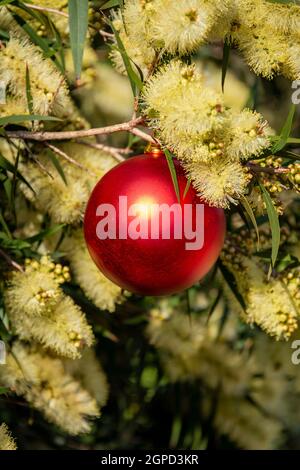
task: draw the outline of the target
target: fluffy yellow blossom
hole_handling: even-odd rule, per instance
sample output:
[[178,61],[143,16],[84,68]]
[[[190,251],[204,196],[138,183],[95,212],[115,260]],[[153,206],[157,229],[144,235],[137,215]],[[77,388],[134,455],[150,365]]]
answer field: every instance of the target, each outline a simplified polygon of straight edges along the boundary
[[194,51],[207,40],[213,28],[222,16],[223,20],[228,14],[230,2],[228,1],[187,0],[183,2],[179,2],[175,0],[154,0],[150,5],[152,16],[152,38],[153,43],[170,53],[186,54]]
[[[231,348],[237,342],[237,324],[231,312],[220,335],[220,323],[224,310],[215,311],[207,326],[205,314],[192,315],[191,319],[171,307],[170,303],[161,301],[157,307],[151,311],[147,333],[152,344],[158,349],[166,374],[171,381],[183,381],[197,379],[204,385],[205,392],[200,404],[203,414],[211,419],[217,433],[224,434],[241,447],[248,449],[266,449],[275,448],[282,440],[284,428],[283,418],[290,419],[292,415],[292,409],[289,404],[289,381],[286,374],[290,367],[283,359],[284,369],[276,367],[277,359],[260,352],[256,355],[256,342],[251,356]],[[261,427],[256,431],[258,420]]]
[[89,195],[94,186],[103,175],[116,164],[115,160],[104,152],[92,149],[86,146],[73,143],[65,143],[57,146],[67,155],[84,167],[84,170],[74,164],[72,164],[58,156],[67,181],[67,185],[52,163],[48,151],[36,149],[36,158],[43,165],[43,169],[34,162],[21,163],[20,167],[23,174],[30,183],[35,192],[34,194],[24,183],[21,187],[25,195],[35,206],[40,212],[49,213],[53,222],[57,223],[78,224],[81,222]]
[[288,340],[298,327],[298,309],[300,295],[299,290],[299,284],[296,275],[291,274],[287,278],[280,279],[272,278],[268,280],[267,275],[258,261],[249,256],[249,252],[240,246],[236,248],[237,239],[234,237],[226,242],[221,257],[223,261],[235,277],[238,289],[245,301],[246,307],[246,311],[242,315],[244,320],[251,324],[256,324],[262,328],[265,332],[279,340],[280,339]]
[[247,159],[252,156],[259,156],[264,150],[270,146],[270,141],[269,137],[273,133],[268,124],[259,113],[246,109],[245,109],[240,112],[232,113],[230,121],[230,128],[227,136],[229,142],[227,145],[227,154],[234,159],[240,159],[242,160]]
[[1,450],[5,451],[9,451],[16,450],[17,448],[15,441],[12,437],[10,432],[6,424],[4,424],[4,423],[0,425],[0,452]]
[[213,89],[204,86],[203,77],[196,69],[194,65],[188,66],[179,61],[174,61],[162,68],[147,82],[144,92],[144,100],[146,104],[146,113],[152,121],[153,126],[157,128],[163,139],[175,152],[180,158],[185,158],[187,154],[192,153],[208,134],[221,128],[226,120],[227,115],[223,103],[223,97]]
[[63,78],[49,59],[44,59],[42,55],[36,47],[26,40],[11,36],[6,46],[0,49],[0,80],[6,85],[8,94],[19,100],[23,103],[23,114],[28,114],[28,107],[26,95],[26,64],[29,70],[31,87],[33,102],[33,110],[35,114],[40,114],[45,115],[50,114],[60,116],[64,115],[64,110],[69,104],[69,100]]
[[[239,447],[249,450],[268,450],[278,448],[283,438],[283,431],[282,424],[277,420],[271,416],[260,411],[255,405],[244,400],[240,400],[236,398],[220,394],[214,414],[213,423],[217,431],[221,435],[228,435],[233,442],[237,443]],[[209,417],[213,404],[209,403],[204,411]]]
[[115,311],[116,305],[122,302],[124,299],[121,288],[113,283],[104,276],[95,265],[89,254],[84,241],[82,231],[78,229],[69,237],[64,241],[62,249],[66,252],[66,256],[70,263],[71,269],[75,279],[81,287],[89,299],[93,301],[95,305],[101,309],[110,311],[111,312]]
[[247,187],[251,178],[247,170],[238,163],[224,160],[219,158],[210,163],[201,163],[197,162],[183,163],[183,167],[184,167],[195,188],[200,196],[211,205],[225,208],[229,207],[230,203],[236,204],[241,196],[247,191]]
[[69,359],[64,361],[64,366],[66,373],[70,375],[80,382],[85,389],[96,399],[98,405],[101,407],[105,405],[107,401],[109,390],[106,376],[93,350],[91,349],[84,349],[81,359],[71,360]]
[[5,293],[5,305],[12,327],[21,339],[28,340],[33,340],[40,343],[47,348],[61,355],[74,358],[79,357],[82,349],[85,345],[90,346],[93,341],[92,331],[79,307],[67,296],[63,292],[59,286],[64,282],[70,280],[69,268],[51,262],[48,257],[43,256],[40,262],[29,260],[24,272],[14,272]]
[[84,387],[80,381],[67,372],[61,359],[49,356],[44,351],[34,347],[29,347],[20,342],[15,342],[12,347],[11,351],[8,355],[7,364],[0,369],[0,377],[1,383],[10,388],[16,393],[23,396],[33,407],[42,412],[46,419],[55,424],[69,434],[74,435],[89,432],[91,428],[91,419],[99,416],[100,412],[95,399]]

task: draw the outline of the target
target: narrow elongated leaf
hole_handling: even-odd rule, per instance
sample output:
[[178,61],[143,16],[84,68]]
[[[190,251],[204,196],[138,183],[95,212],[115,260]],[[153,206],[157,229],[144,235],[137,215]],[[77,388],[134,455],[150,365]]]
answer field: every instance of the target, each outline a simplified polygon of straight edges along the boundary
[[102,10],[112,8],[118,6],[119,6],[120,2],[120,0],[110,0],[106,2],[100,7]]
[[283,149],[288,142],[291,132],[296,108],[295,104],[292,104],[288,115],[284,125],[280,134],[279,138],[274,144],[272,148],[272,153],[276,153]]
[[183,198],[184,200],[188,192],[191,185],[191,180],[192,179],[188,178],[186,186],[184,191]]
[[178,203],[180,203],[180,194],[179,187],[176,170],[174,163],[173,158],[171,154],[168,149],[165,149],[164,151],[167,161],[171,175],[174,187],[175,192],[177,197]]
[[230,47],[229,43],[225,40],[223,48],[223,52],[222,71],[222,83],[221,81],[222,88],[223,93],[224,91],[224,87],[227,71],[229,63],[230,53],[231,48]]
[[27,103],[29,114],[33,115],[34,114],[33,109],[33,97],[31,92],[30,75],[28,64],[26,64],[26,91]]
[[64,182],[66,186],[68,185],[66,176],[65,175],[64,171],[59,161],[54,152],[50,151],[48,152],[49,158],[50,158],[53,165]]
[[21,123],[25,121],[61,121],[61,119],[51,116],[35,115],[28,114],[30,115],[15,115],[7,116],[0,118],[0,126],[4,127],[5,126],[9,124],[17,124]]
[[88,0],[68,0],[69,17],[70,37],[76,79],[79,80],[81,75],[84,47],[88,29]]
[[255,229],[257,238],[257,251],[259,251],[260,245],[260,238],[259,231],[256,219],[251,206],[250,205],[246,197],[242,195],[241,200],[242,204],[248,215]]
[[15,166],[10,163],[5,157],[0,154],[0,168],[3,168],[4,170],[9,172],[13,174],[16,172],[16,176],[34,192],[34,191],[30,184],[29,183],[22,175],[19,171],[16,171]]
[[276,209],[270,196],[268,192],[263,185],[259,183],[262,193],[263,198],[266,205],[267,212],[269,220],[272,236],[272,245],[271,262],[271,266],[274,267],[275,265],[279,250],[280,242],[280,227],[278,215]]
[[218,266],[222,274],[224,279],[235,297],[245,312],[246,308],[246,305],[244,300],[237,287],[236,281],[233,275],[221,261],[219,258],[218,265]]
[[109,21],[110,26],[113,31],[117,41],[118,49],[122,57],[131,86],[133,93],[134,97],[135,96],[137,95],[137,91],[141,91],[143,87],[143,82],[133,69],[132,64],[131,66],[131,61],[128,55],[121,39],[119,33],[115,28],[112,21]]
[[63,224],[59,224],[61,225],[56,225],[47,229],[43,230],[37,234],[33,236],[26,239],[26,240],[28,243],[32,243],[43,240],[48,237],[51,236],[62,229],[65,225]]

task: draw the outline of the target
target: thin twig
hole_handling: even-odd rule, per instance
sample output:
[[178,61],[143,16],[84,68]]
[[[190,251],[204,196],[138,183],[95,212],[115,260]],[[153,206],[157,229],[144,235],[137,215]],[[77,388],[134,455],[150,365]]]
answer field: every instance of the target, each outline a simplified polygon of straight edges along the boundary
[[275,168],[271,167],[262,167],[259,165],[254,164],[250,162],[249,161],[246,165],[249,169],[257,173],[263,172],[261,173],[276,174],[285,174],[290,172],[290,169],[282,167]]
[[113,39],[114,38],[114,34],[107,32],[101,29],[97,31],[105,38]]
[[1,249],[0,250],[0,256],[5,259],[6,262],[17,270],[21,272],[25,272],[24,271],[21,265],[20,265],[16,262],[10,258],[10,256]]
[[[33,5],[28,3],[24,3],[25,6],[34,10],[50,13],[62,16],[66,18],[69,18],[69,14],[67,13],[54,8],[51,8],[38,5]],[[94,25],[90,24],[89,25],[89,26],[97,31],[105,38],[114,38],[114,35],[101,29],[99,31]]]
[[52,8],[26,3],[23,4],[28,8],[40,11],[42,11],[59,15],[68,18],[69,16],[68,14],[64,12],[54,8]]
[[157,142],[153,137],[145,132],[144,132],[139,129],[135,127],[132,128],[128,130],[128,131],[134,135],[140,137],[140,138],[153,144],[156,144]]
[[125,160],[125,158],[121,155],[124,154],[128,154],[132,151],[131,150],[126,148],[126,149],[112,147],[104,144],[98,143],[94,143],[78,140],[77,143],[81,145],[87,146],[94,149],[99,150],[101,150],[110,154],[118,161],[121,162]]
[[92,173],[95,177],[95,174],[93,173],[87,168],[75,160],[66,153],[59,148],[47,142],[44,142],[44,145],[48,147],[50,149],[55,153],[60,156],[66,160],[70,163],[89,173]]
[[7,131],[6,134],[8,137],[18,139],[38,141],[42,142],[54,140],[68,140],[81,138],[90,137],[98,135],[105,135],[124,131],[131,132],[149,141],[153,141],[153,139],[147,134],[135,128],[135,126],[139,125],[144,121],[144,117],[139,117],[134,120],[119,124],[98,128],[88,129],[73,131],[43,132],[45,131],[34,132],[19,130],[21,131]]

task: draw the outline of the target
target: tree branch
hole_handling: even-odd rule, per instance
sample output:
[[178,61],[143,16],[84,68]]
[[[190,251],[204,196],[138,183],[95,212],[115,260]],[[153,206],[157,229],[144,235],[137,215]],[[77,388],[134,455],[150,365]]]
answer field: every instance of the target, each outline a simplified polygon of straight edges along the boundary
[[67,161],[75,166],[76,166],[88,173],[90,173],[94,175],[95,176],[90,170],[75,160],[66,153],[59,148],[47,142],[43,142],[45,143],[43,144],[59,156],[63,158]]
[[260,173],[277,174],[285,174],[290,172],[290,170],[288,168],[282,167],[275,168],[271,167],[262,167],[259,165],[253,164],[255,163],[248,162],[246,165],[250,170],[256,173]]
[[80,140],[76,142],[81,145],[96,149],[97,150],[101,150],[110,154],[118,161],[121,162],[125,160],[125,159],[122,155],[122,154],[126,155],[130,153],[131,151],[130,149],[124,148],[119,148],[108,146],[104,144],[98,143],[92,143]]
[[123,131],[132,133],[148,141],[154,142],[154,139],[149,135],[135,128],[138,125],[144,122],[144,117],[139,117],[127,122],[110,126],[99,128],[88,129],[76,131],[69,131],[47,132],[41,131],[37,132],[23,131],[24,130],[16,131],[7,131],[6,134],[9,138],[37,141],[42,142],[56,140],[68,140],[95,136],[100,135],[105,135]]

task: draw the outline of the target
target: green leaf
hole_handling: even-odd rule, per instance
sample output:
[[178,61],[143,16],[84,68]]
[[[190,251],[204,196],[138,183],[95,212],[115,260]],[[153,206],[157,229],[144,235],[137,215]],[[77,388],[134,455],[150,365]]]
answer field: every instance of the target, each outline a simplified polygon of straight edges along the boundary
[[119,6],[120,2],[119,0],[110,0],[106,2],[100,7],[101,9],[102,10],[112,8]]
[[183,198],[184,200],[188,192],[191,185],[191,180],[192,179],[188,178],[186,186],[184,191]]
[[224,91],[224,87],[227,71],[229,63],[230,53],[231,50],[230,45],[227,40],[225,40],[223,48],[223,52],[222,69],[222,83],[221,81],[222,88],[223,93]]
[[177,197],[178,202],[180,205],[180,192],[179,187],[176,170],[174,163],[173,158],[171,154],[168,149],[165,149],[164,151],[167,161],[171,175],[174,187],[175,192]]
[[37,234],[33,236],[26,239],[26,242],[30,243],[34,243],[38,241],[44,240],[44,239],[53,235],[57,232],[64,228],[66,226],[63,224],[59,224],[61,225],[56,225],[47,229],[43,230]]
[[4,218],[1,209],[0,211],[0,223],[8,238],[12,239],[12,236],[8,227]]
[[218,304],[222,296],[222,292],[223,291],[219,290],[217,295],[210,308],[208,314],[207,318],[206,323],[208,323]]
[[55,153],[50,150],[49,150],[48,154],[54,167],[55,167],[60,176],[64,182],[66,186],[68,185],[66,176],[65,175],[64,171],[58,159],[55,154]]
[[30,75],[28,64],[26,64],[26,91],[27,103],[29,114],[33,115],[34,114],[33,109],[33,97],[31,92]]
[[295,104],[292,104],[284,125],[280,134],[279,138],[274,144],[272,148],[272,153],[276,153],[283,149],[288,142],[291,132],[296,108]]
[[0,2],[0,6],[3,6],[13,2],[15,0],[1,0]]
[[9,389],[4,387],[0,387],[0,395],[3,395],[9,393]]
[[274,268],[278,254],[279,250],[280,242],[280,227],[278,215],[276,209],[270,196],[268,192],[263,185],[259,181],[259,184],[266,207],[270,225],[272,236],[272,244],[271,263],[271,267]]
[[9,124],[17,124],[21,123],[25,121],[62,121],[61,119],[51,116],[28,114],[30,115],[13,115],[7,116],[0,118],[0,126],[4,127],[5,126]]
[[246,308],[246,305],[244,300],[237,287],[236,281],[234,276],[233,275],[221,261],[219,258],[218,265],[218,266],[222,274],[224,279],[235,297],[245,312]]
[[120,37],[119,33],[115,28],[112,21],[109,20],[109,24],[115,35],[118,47],[118,49],[122,57],[131,86],[133,93],[134,96],[138,95],[137,94],[137,90],[141,91],[143,87],[143,82],[133,69],[131,64],[131,60],[128,56],[122,41]]
[[72,52],[75,71],[76,79],[79,80],[81,75],[84,47],[88,29],[88,9],[89,7],[88,0],[68,0],[69,17],[70,39]]
[[255,229],[257,238],[257,251],[259,251],[260,247],[260,238],[259,231],[256,219],[251,206],[250,205],[246,197],[242,195],[241,200],[242,204],[248,215]]
[[17,172],[15,166],[10,163],[7,159],[0,154],[0,168],[3,168],[4,170],[16,175],[21,181],[29,187],[30,190],[34,192],[33,188],[32,187],[29,183],[22,175],[18,170]]

